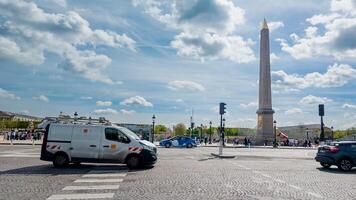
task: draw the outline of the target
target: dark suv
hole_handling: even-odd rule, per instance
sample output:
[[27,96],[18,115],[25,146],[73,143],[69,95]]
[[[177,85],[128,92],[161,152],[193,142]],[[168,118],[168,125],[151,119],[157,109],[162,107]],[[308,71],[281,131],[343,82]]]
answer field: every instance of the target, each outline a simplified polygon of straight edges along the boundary
[[321,166],[325,168],[329,168],[333,165],[337,165],[339,169],[343,171],[349,171],[353,168],[351,167],[356,167],[356,141],[346,141],[342,142],[337,142],[330,144],[332,145],[323,146],[318,148],[318,152],[315,158],[317,162],[320,162]]

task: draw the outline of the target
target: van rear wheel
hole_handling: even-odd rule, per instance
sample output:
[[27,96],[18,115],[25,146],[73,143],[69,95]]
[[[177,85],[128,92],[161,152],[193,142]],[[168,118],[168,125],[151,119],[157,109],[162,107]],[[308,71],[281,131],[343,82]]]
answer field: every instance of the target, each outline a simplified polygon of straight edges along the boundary
[[140,158],[138,156],[134,155],[133,155],[129,157],[126,162],[128,167],[128,168],[133,169],[137,169],[140,165]]
[[58,168],[62,168],[67,166],[69,164],[69,160],[67,156],[68,155],[66,155],[62,153],[55,155],[53,162],[54,167]]

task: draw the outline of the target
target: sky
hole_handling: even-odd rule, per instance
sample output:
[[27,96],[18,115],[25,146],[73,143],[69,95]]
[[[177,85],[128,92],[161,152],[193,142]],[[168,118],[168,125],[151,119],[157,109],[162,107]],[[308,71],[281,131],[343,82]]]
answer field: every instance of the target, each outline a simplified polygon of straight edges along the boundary
[[356,0],[316,0],[312,1],[274,0],[134,0],[99,1],[39,0],[32,1],[10,0],[0,0],[0,110],[39,116],[57,116],[61,111],[72,116],[75,111],[81,116],[105,117],[115,122],[126,123],[151,123],[153,113],[156,117],[156,123],[170,126],[181,122],[188,125],[193,109],[195,125],[207,125],[211,120],[214,127],[219,124],[218,103],[223,102],[227,103],[226,125],[232,127],[256,127],[258,90],[259,56],[259,36],[262,20],[266,18],[270,32],[271,72],[272,80],[272,104],[275,111],[274,118],[279,126],[319,123],[318,104],[325,104],[325,125],[341,129],[356,127]]

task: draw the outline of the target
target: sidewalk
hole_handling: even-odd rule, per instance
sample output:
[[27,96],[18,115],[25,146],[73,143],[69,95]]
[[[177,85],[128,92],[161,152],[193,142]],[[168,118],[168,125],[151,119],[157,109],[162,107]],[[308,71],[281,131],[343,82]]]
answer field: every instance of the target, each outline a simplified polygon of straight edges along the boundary
[[[33,142],[34,141],[28,140],[13,140],[12,145],[42,145],[42,140],[37,140]],[[0,138],[0,145],[11,145],[11,141],[9,140],[3,140],[3,138]]]
[[[312,147],[310,148],[290,146],[280,146],[276,149],[299,149],[310,150],[314,150],[318,148],[319,147]],[[237,145],[234,145],[230,143],[226,143],[224,148],[248,148],[250,147],[245,147],[245,146],[241,144]],[[215,147],[215,148],[219,147],[219,143],[215,143],[211,144],[206,144],[208,145],[203,144],[199,144],[198,147]],[[273,149],[273,146],[255,146],[251,145],[250,148],[257,148]]]

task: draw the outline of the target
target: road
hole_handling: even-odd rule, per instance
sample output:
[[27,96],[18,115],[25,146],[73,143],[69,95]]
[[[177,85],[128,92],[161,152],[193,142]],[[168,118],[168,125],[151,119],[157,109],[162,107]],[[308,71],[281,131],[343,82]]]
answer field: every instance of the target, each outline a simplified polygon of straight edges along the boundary
[[341,172],[335,167],[328,170],[323,169],[313,160],[316,150],[292,149],[265,149],[255,148],[225,149],[224,153],[238,156],[233,159],[220,159],[209,156],[212,152],[216,153],[219,149],[210,147],[200,147],[193,149],[170,149],[158,148],[159,160],[153,169],[129,170],[124,165],[84,164],[77,166],[73,165],[65,169],[57,169],[52,167],[51,163],[39,161],[40,146],[6,146],[0,146],[0,200],[23,199],[126,199],[185,199],[266,199],[355,199],[356,193],[356,169],[348,173]]

